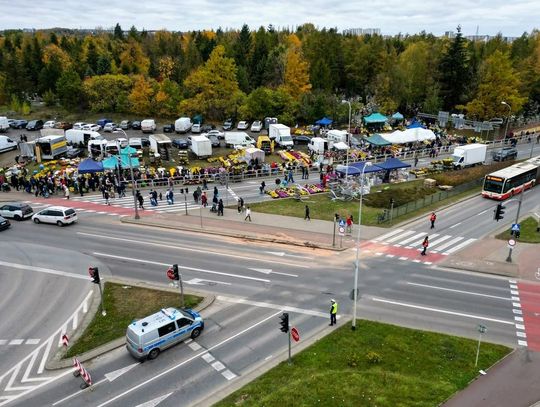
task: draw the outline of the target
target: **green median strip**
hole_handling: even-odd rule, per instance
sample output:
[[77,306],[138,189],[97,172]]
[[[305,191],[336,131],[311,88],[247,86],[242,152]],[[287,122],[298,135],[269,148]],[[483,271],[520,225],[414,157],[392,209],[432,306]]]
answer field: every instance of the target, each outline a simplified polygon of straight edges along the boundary
[[[486,370],[512,350],[506,347],[482,342],[477,367],[475,361],[478,341],[368,321],[358,321],[356,332],[351,330],[349,325],[343,326],[293,357],[292,365],[283,362],[215,405],[219,407],[234,406],[370,406],[386,407],[405,406],[430,407],[438,405],[466,386],[477,376],[480,369]],[[286,335],[282,335],[283,345],[287,342]]]
[[[141,319],[166,307],[180,307],[180,296],[179,292],[162,291],[113,283],[105,283],[104,290],[104,306],[107,312],[107,316],[102,316],[100,306],[93,319],[80,338],[69,348],[66,357],[72,357],[84,353],[125,335],[128,325],[135,319]],[[186,308],[193,308],[202,301],[201,297],[190,295],[185,295],[185,302]]]
[[497,239],[506,240],[513,238],[517,240],[518,243],[540,243],[540,231],[537,230],[540,226],[540,221],[532,217],[529,217],[520,222],[520,231],[519,238],[515,238],[511,233],[511,229],[510,228],[496,236]]

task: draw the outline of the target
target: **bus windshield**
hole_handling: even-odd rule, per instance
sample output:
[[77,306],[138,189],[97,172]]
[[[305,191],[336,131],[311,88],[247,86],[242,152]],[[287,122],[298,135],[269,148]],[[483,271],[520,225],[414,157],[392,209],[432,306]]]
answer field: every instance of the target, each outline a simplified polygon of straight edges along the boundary
[[484,183],[483,190],[485,191],[498,193],[502,193],[503,183],[504,185],[504,180],[496,181],[496,180],[485,178]]

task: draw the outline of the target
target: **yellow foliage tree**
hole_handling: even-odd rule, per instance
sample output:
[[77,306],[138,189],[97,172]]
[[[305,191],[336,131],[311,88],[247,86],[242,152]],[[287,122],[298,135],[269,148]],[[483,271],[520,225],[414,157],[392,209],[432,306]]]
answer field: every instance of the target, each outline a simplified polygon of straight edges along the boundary
[[312,86],[310,83],[309,70],[309,65],[303,58],[299,47],[295,46],[291,46],[287,51],[285,58],[286,62],[284,78],[284,88],[292,97],[298,100],[302,95],[310,90]]
[[120,59],[121,63],[120,66],[122,73],[127,74],[131,73],[145,75],[147,75],[150,64],[150,60],[145,54],[141,46],[138,42],[131,38],[124,46],[124,50],[120,53]]
[[143,75],[137,75],[134,79],[134,85],[128,97],[131,107],[131,111],[139,115],[147,115],[153,113],[153,99],[156,92],[157,91],[155,87],[156,83],[154,80],[147,80]]

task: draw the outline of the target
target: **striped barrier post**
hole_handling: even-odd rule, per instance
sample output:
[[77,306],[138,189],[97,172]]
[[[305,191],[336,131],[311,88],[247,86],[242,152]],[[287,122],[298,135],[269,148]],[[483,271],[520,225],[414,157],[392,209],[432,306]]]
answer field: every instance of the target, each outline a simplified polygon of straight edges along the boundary
[[77,370],[72,373],[76,377],[81,376],[83,380],[83,384],[82,382],[79,388],[84,389],[92,385],[92,381],[91,376],[88,372],[79,361],[76,357],[73,360],[73,365],[76,369]]

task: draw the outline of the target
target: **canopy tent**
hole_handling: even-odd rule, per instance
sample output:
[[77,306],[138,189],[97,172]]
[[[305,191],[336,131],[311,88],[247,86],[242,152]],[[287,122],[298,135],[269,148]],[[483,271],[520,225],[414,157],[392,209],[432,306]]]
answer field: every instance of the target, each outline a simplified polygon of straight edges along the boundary
[[[361,175],[365,165],[365,161],[353,163],[349,165],[347,171],[347,166],[341,165],[336,168],[336,172],[342,174],[346,174],[354,176],[357,175]],[[373,165],[369,166],[365,166],[364,174],[382,171],[384,170],[377,165]]]
[[411,165],[403,162],[400,160],[396,158],[390,158],[385,161],[386,162],[380,163],[378,163],[377,166],[385,170],[392,170],[411,167]]
[[364,122],[367,124],[385,123],[387,121],[387,117],[377,112],[375,112],[370,115],[363,118]]
[[104,171],[104,167],[102,163],[100,162],[94,161],[93,159],[89,158],[84,160],[79,164],[78,169],[78,173],[80,174],[93,173],[102,172]]
[[379,134],[375,134],[365,139],[367,142],[376,146],[387,146],[392,144],[392,143],[385,139]]
[[316,120],[316,124],[324,126],[327,126],[333,123],[333,120],[326,117],[323,117],[323,118],[317,121]]
[[332,148],[335,150],[344,151],[349,149],[349,147],[346,143],[342,142],[337,142],[332,145]]
[[131,155],[132,157],[137,154],[137,150],[134,148],[130,146],[123,148],[120,150],[120,155],[124,156]]
[[425,128],[421,123],[415,120],[413,120],[407,127],[407,129],[421,128]]
[[130,158],[126,155],[122,155],[120,156],[111,156],[104,160],[103,161],[103,168],[107,170],[113,170],[118,167],[119,161],[122,168],[130,168],[130,161],[133,168],[139,168],[139,159],[135,157]]
[[404,117],[401,113],[398,112],[394,113],[391,117],[392,119],[397,120],[403,120],[404,118]]
[[102,161],[103,168],[107,170],[113,170],[117,168],[118,166],[118,160],[117,156],[111,156],[106,159]]
[[389,142],[393,144],[401,144],[415,142],[422,142],[426,140],[432,140],[436,139],[436,135],[430,130],[419,127],[415,128],[409,129],[403,131],[397,130],[392,133],[388,134],[382,134],[381,137]]
[[250,163],[252,161],[250,160],[255,160],[257,159],[259,163],[263,163],[265,158],[265,153],[263,150],[256,148],[251,147],[244,150],[244,154],[242,158],[246,163]]

